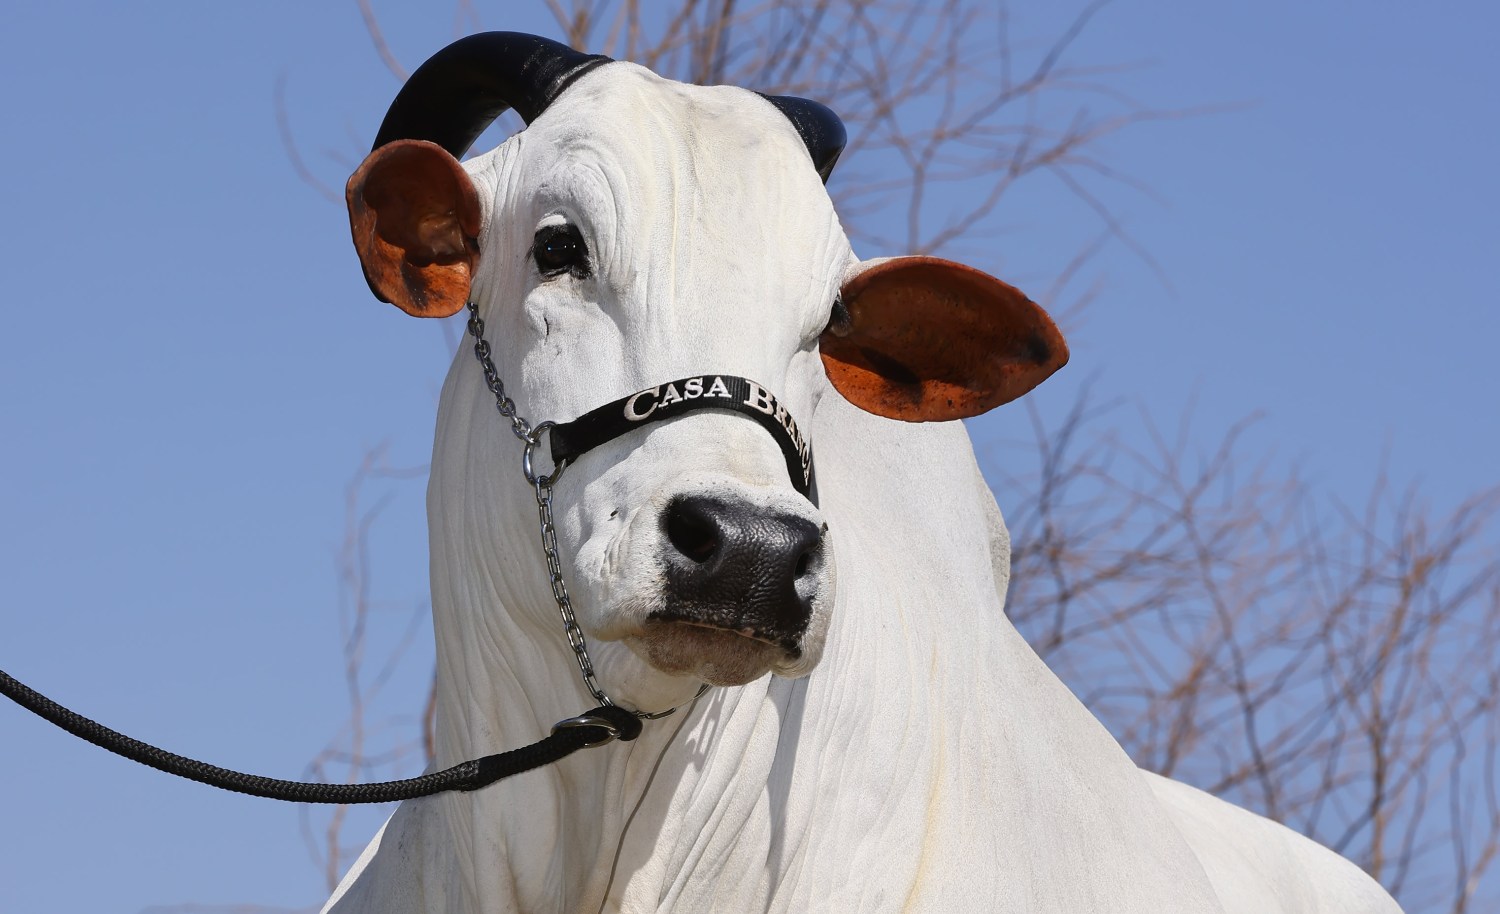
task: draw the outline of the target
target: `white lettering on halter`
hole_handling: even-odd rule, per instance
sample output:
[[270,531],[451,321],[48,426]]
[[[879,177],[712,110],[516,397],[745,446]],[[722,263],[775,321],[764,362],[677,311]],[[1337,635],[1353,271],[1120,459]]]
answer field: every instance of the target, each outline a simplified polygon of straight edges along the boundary
[[767,391],[754,382],[749,382],[749,394],[743,404],[771,417],[786,431],[798,456],[805,483],[809,477],[811,459],[810,446],[786,408]]
[[[637,392],[625,400],[623,416],[630,422],[642,422],[649,418],[660,408],[698,398],[716,398],[729,399],[734,397],[721,376],[713,376],[706,392],[703,384],[710,375],[683,379],[681,391],[676,382]],[[809,444],[786,407],[768,391],[753,381],[747,381],[748,393],[742,404],[774,419],[787,434],[798,457],[805,482],[810,474],[811,453]],[[643,403],[649,404],[645,409],[640,408]]]
[[775,407],[769,393],[754,382],[748,382],[749,390],[748,398],[744,401],[746,405],[770,416],[775,416]]
[[657,394],[659,387],[638,392],[627,399],[624,408],[624,416],[628,421],[637,422],[647,419],[657,408],[659,404],[653,400],[649,409],[643,412],[637,412],[635,408],[637,401],[644,397],[650,396],[654,398]]

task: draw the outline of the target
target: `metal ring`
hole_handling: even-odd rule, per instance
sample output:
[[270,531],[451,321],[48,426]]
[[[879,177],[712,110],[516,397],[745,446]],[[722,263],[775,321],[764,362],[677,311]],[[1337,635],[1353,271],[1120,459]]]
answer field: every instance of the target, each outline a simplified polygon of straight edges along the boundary
[[543,432],[552,429],[557,424],[549,420],[541,422],[532,428],[527,438],[523,456],[522,467],[525,478],[533,486],[549,487],[556,484],[568,464],[566,460],[556,464],[550,474],[538,476],[534,471],[533,454],[541,442]]
[[632,710],[629,712],[642,720],[658,720],[671,715],[682,708],[695,702],[709,691],[711,687],[708,683],[702,683],[693,698],[687,702],[662,711],[654,712],[647,712],[639,710]]
[[604,738],[590,741],[583,744],[584,749],[604,745],[619,738],[620,732],[616,726],[605,718],[589,713],[566,719],[555,724],[552,729],[552,733],[556,734],[559,730],[577,728],[599,728],[605,731]]

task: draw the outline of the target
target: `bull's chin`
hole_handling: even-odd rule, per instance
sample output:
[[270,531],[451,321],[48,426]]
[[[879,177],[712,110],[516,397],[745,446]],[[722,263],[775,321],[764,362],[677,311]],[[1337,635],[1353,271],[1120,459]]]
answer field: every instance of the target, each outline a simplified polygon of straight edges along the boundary
[[647,620],[639,632],[623,639],[628,646],[655,669],[672,676],[689,676],[714,686],[739,686],[759,678],[790,659],[783,648],[740,633],[716,627],[680,621]]

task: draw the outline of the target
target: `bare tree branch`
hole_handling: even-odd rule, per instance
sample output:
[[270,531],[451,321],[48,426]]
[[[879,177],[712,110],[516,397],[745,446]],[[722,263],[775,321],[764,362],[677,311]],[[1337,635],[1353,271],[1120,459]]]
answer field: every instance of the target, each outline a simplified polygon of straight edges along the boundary
[[273,101],[279,137],[295,172],[300,180],[309,186],[331,203],[339,204],[343,202],[342,197],[316,177],[307,167],[301,156],[293,133],[290,127],[285,100],[286,76],[284,72],[277,76],[273,92]]
[[[373,47],[386,67],[397,80],[404,82],[409,74],[392,53],[385,39],[377,18],[368,0],[356,0],[360,13]],[[459,15],[462,15],[464,3],[459,5]]]

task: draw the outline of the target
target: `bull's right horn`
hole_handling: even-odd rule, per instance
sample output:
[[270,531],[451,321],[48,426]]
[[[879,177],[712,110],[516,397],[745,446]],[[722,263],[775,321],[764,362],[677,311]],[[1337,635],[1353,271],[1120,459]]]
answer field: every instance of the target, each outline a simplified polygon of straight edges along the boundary
[[460,159],[482,132],[506,109],[512,108],[530,125],[574,80],[612,59],[606,56],[584,54],[558,42],[529,34],[510,32],[485,32],[461,38],[434,54],[412,74],[393,101],[377,135],[373,149],[400,139],[420,139],[435,143]]

